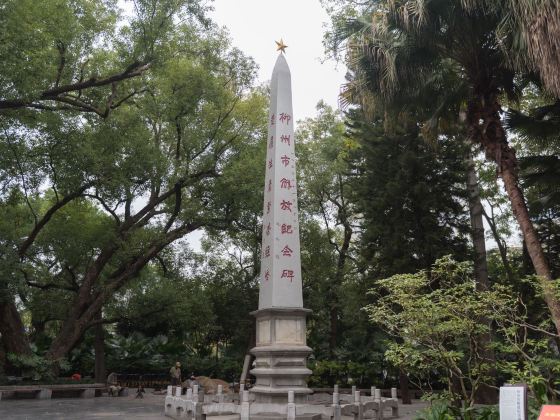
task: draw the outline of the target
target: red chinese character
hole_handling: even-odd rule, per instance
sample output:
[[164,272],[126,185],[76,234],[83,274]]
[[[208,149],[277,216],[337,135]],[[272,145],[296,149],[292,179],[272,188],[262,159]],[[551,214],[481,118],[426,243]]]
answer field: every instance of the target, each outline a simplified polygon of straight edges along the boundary
[[289,165],[290,159],[287,155],[285,155],[281,157],[281,161],[282,163],[285,167]]
[[288,246],[287,244],[281,251],[283,256],[287,256],[291,257],[291,256],[293,252]]
[[268,166],[269,170],[271,167],[272,169],[273,163],[271,158],[268,162]]
[[294,277],[294,275],[293,270],[289,270],[285,269],[282,271],[281,278],[289,278],[291,283]]
[[269,193],[271,191],[272,185],[272,180],[269,180],[268,189]]
[[280,122],[286,122],[284,123],[289,124],[290,120],[291,120],[291,116],[290,115],[285,113],[281,113],[279,117]]
[[273,142],[274,136],[271,136],[269,144],[269,148],[272,148],[273,146]]
[[292,202],[290,201],[282,200],[281,204],[280,202],[281,208],[283,210],[287,210],[291,212],[292,210],[291,211]]
[[293,234],[292,225],[282,224],[281,227],[281,233],[284,234]]
[[285,178],[282,178],[280,181],[280,187],[283,189],[291,189],[291,181]]
[[290,145],[290,135],[281,135],[281,142],[286,143],[289,145]]
[[271,225],[269,222],[266,230],[266,235],[268,236],[270,233],[271,229]]
[[267,269],[264,276],[266,281],[268,281],[270,276],[269,270]]
[[270,246],[267,246],[265,249],[264,253],[264,257],[270,257]]
[[271,120],[270,124],[273,125],[275,124],[275,114],[272,114],[271,119]]

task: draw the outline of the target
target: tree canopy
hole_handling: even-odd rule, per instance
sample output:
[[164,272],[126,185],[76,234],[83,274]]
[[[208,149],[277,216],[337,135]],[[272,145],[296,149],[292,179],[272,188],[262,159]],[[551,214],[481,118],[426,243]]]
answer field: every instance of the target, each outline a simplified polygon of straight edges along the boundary
[[[307,324],[313,374],[308,385],[400,386],[442,391],[444,412],[463,419],[481,415],[474,403],[492,401],[495,387],[505,382],[527,381],[536,405],[558,399],[560,205],[558,44],[559,6],[552,1],[423,0],[323,0],[333,24],[325,35],[326,51],[348,67],[348,79],[341,96],[342,110],[319,101],[316,115],[297,122],[296,141],[304,303],[312,311]],[[185,371],[238,381],[245,356],[255,343],[255,325],[249,313],[257,308],[269,89],[256,81],[257,63],[230,42],[230,34],[209,19],[207,3],[196,0],[136,0],[123,4],[116,0],[6,0],[0,4],[0,233],[0,383],[12,374],[46,381],[78,371],[102,381],[107,370],[125,373],[165,373],[177,359],[186,365]]]

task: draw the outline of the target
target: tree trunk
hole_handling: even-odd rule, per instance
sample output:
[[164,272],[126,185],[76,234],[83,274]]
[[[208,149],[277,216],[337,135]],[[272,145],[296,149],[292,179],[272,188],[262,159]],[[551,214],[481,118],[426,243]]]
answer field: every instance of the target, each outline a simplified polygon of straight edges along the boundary
[[[469,151],[467,159],[467,187],[469,198],[469,208],[471,224],[471,230],[474,252],[474,271],[477,291],[488,291],[490,286],[488,275],[487,258],[485,242],[485,234],[483,222],[483,207],[480,198],[479,184],[474,161],[472,157],[472,153]],[[486,319],[481,319],[480,322],[488,325],[489,331],[479,337],[478,344],[481,350],[481,355],[485,362],[491,366],[495,366],[495,352],[490,348],[491,338],[491,327],[490,322]],[[497,403],[497,394],[496,389],[492,387],[493,384],[481,384],[478,388],[475,394],[475,402],[482,404],[493,404]],[[496,371],[492,367],[489,376],[493,378],[495,383]]]
[[517,220],[522,231],[526,247],[543,290],[543,296],[550,312],[558,334],[560,335],[560,302],[557,297],[555,288],[552,282],[552,275],[534,226],[530,218],[526,204],[521,190],[518,184],[517,175],[512,168],[505,168],[502,172],[501,176],[507,193],[512,205],[513,213]]
[[333,356],[337,345],[338,325],[338,303],[336,297],[334,297],[331,303],[331,307],[329,313],[330,322],[329,339],[329,351],[331,356]]
[[343,283],[347,260],[353,231],[349,221],[347,220],[345,208],[340,208],[338,214],[338,216],[344,227],[344,233],[342,245],[338,251],[338,260],[334,283],[331,288],[330,308],[329,315],[330,320],[329,353],[333,356],[336,348],[338,335],[338,309],[339,303],[338,294],[340,291],[340,287]]
[[518,183],[518,167],[515,152],[508,144],[506,134],[503,128],[499,113],[501,108],[498,102],[498,91],[477,89],[478,94],[469,101],[467,113],[467,121],[470,139],[483,147],[487,158],[496,162],[499,174],[502,179],[512,207],[513,213],[520,227],[533,265],[540,282],[543,292],[543,296],[551,314],[551,318],[560,336],[560,302],[555,293],[551,273],[535,228],[530,219],[527,207],[521,190]]
[[403,404],[412,404],[412,403],[409,390],[409,383],[407,375],[406,375],[402,369],[400,369],[399,372],[399,385],[401,392],[402,405]]
[[103,289],[94,294],[94,286],[104,268],[118,248],[116,243],[109,244],[99,255],[86,274],[78,293],[66,318],[59,332],[51,344],[46,356],[50,361],[56,361],[63,357],[76,346],[77,342],[91,325],[94,317],[101,309],[107,300],[129,280],[137,275],[146,265],[152,259],[166,246],[185,234],[191,232],[199,227],[194,225],[186,225],[169,232],[162,238],[153,242],[146,250],[144,254],[129,261],[110,274]]
[[[106,379],[105,352],[105,334],[103,324],[100,322],[94,326],[94,342],[95,362],[94,375],[96,383],[105,383]],[[95,317],[95,321],[101,321],[102,317],[102,311],[98,311]]]
[[505,242],[501,237],[499,233],[496,224],[495,219],[492,208],[491,215],[488,215],[483,207],[483,215],[489,226],[495,241],[497,245],[504,268],[506,272],[507,277],[510,282],[514,282],[515,277],[508,258],[507,252],[507,248]]
[[483,223],[483,207],[481,203],[478,179],[472,154],[469,152],[467,160],[467,187],[469,198],[469,208],[471,224],[471,233],[473,242],[474,254],[474,267],[476,284],[478,290],[489,290],[489,284],[486,249],[485,242],[485,235]]
[[2,343],[6,353],[13,353],[17,355],[29,355],[32,353],[28,338],[26,335],[23,323],[16,307],[12,299],[5,298],[7,299],[0,301],[0,333],[2,337]]

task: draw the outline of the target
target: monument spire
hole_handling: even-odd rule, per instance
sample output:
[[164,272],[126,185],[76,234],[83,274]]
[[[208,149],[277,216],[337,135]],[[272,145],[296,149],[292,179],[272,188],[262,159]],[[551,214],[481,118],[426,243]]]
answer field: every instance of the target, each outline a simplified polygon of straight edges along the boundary
[[[294,391],[297,402],[304,402],[311,391],[304,380],[312,373],[306,366],[306,358],[312,351],[306,344],[306,316],[309,310],[303,308],[296,173],[296,165],[292,105],[291,74],[284,54],[279,54],[271,78],[271,93],[265,171],[261,268],[258,311],[253,313],[256,317],[256,347],[251,351],[256,357],[256,367],[251,372],[257,379],[252,391],[260,403],[287,402],[288,391]],[[281,40],[279,48],[285,46]]]
[[295,153],[290,72],[285,56],[279,55],[274,68],[271,81],[271,94],[265,175],[260,289],[259,298],[259,309],[271,307],[303,307],[302,287],[297,192],[295,164]]

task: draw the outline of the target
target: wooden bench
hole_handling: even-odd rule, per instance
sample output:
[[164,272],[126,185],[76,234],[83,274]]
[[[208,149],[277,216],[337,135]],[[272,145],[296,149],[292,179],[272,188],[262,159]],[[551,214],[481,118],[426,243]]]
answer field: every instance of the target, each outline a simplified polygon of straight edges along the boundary
[[54,384],[52,385],[24,385],[0,386],[0,400],[4,399],[8,396],[13,397],[17,397],[17,394],[32,394],[33,398],[42,399],[51,399],[54,391],[55,394],[62,394],[66,395],[73,394],[77,394],[79,398],[94,398],[97,390],[102,390],[107,387],[103,384],[64,384],[58,385]]

